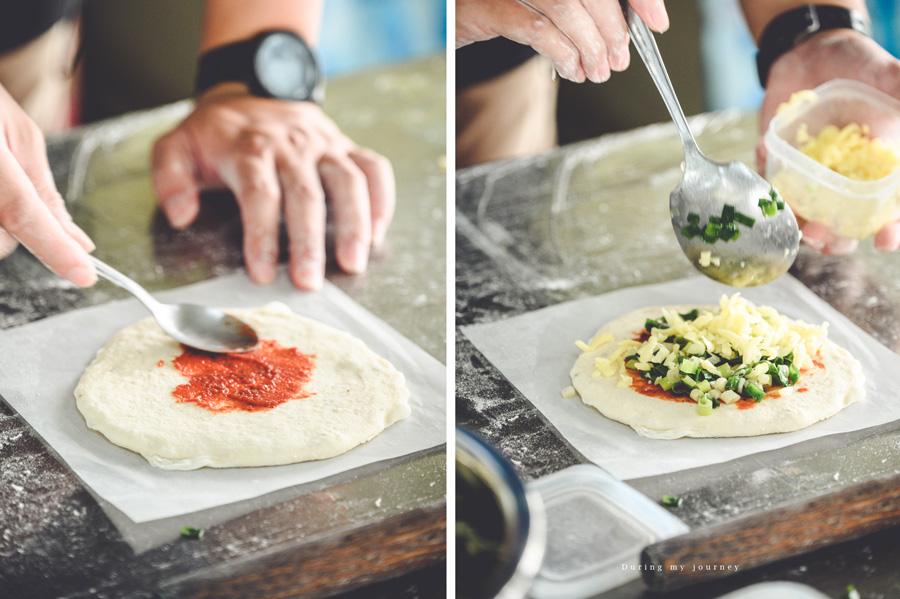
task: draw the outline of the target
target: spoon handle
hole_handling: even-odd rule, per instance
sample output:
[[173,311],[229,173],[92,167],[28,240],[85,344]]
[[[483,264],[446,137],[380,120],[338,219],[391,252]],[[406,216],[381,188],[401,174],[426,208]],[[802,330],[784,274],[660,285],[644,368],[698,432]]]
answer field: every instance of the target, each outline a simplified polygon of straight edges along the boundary
[[133,280],[94,256],[89,256],[93,263],[99,275],[120,287],[130,292],[152,312],[160,305],[145,289]]
[[626,0],[622,0],[621,4],[630,34],[638,53],[645,64],[673,120],[686,152],[686,160],[693,157],[688,155],[694,152],[701,154],[694,139],[669,77],[652,33],[643,21],[633,10]]

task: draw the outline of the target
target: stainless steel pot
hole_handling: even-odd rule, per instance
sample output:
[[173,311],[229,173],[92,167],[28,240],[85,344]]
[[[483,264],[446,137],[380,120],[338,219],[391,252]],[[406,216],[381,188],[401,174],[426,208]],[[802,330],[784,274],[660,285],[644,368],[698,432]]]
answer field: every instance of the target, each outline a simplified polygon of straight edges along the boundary
[[542,499],[536,492],[527,490],[509,462],[490,446],[469,432],[457,427],[456,431],[457,559],[457,597],[469,599],[521,599],[525,597],[540,568],[546,541],[546,523]]

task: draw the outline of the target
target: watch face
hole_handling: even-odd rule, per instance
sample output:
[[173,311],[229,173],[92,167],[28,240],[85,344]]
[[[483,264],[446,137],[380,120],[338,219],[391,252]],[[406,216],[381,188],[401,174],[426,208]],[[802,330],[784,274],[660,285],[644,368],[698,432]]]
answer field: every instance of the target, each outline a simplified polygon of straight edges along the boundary
[[254,64],[257,76],[263,88],[274,97],[286,99],[305,100],[311,97],[316,86],[318,76],[315,58],[306,44],[294,35],[279,32],[267,36],[262,42],[256,54]]

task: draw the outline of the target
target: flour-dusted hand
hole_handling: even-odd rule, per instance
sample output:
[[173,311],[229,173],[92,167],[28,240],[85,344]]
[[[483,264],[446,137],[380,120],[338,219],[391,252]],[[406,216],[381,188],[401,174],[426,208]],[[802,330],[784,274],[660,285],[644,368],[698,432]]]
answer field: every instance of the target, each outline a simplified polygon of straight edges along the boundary
[[[765,133],[779,106],[790,99],[794,92],[813,88],[837,78],[858,80],[900,99],[900,62],[867,36],[850,29],[837,29],[819,33],[786,53],[773,63],[769,76],[760,116],[760,131]],[[839,237],[821,223],[810,222],[802,224],[803,239],[806,244],[824,253],[838,255],[851,253],[859,245],[856,240]],[[875,236],[875,248],[891,253],[900,247],[900,222],[894,222],[881,229]],[[761,134],[757,147],[758,170],[765,173],[766,151]]]
[[[623,71],[629,64],[629,37],[626,23],[618,0],[456,0],[456,48],[501,36],[529,46],[550,59],[561,76],[581,83],[586,79],[596,82],[607,81],[612,71]],[[663,0],[631,0],[631,6],[653,31],[662,32],[668,28],[669,21]]]
[[196,109],[177,128],[157,141],[153,151],[153,181],[161,207],[173,228],[185,228],[193,222],[199,210],[199,189],[228,187],[236,195],[244,228],[244,257],[251,278],[260,284],[272,283],[276,274],[279,224],[283,213],[289,240],[290,274],[295,285],[304,289],[317,289],[323,281],[325,260],[326,195],[334,212],[336,256],[340,268],[353,274],[366,270],[370,247],[382,242],[393,214],[395,199],[393,171],[387,159],[350,141],[316,104],[252,97],[242,93],[216,93],[215,88],[199,100]]
[[4,88],[0,86],[0,178],[0,258],[7,256],[21,243],[54,272],[80,286],[89,286],[96,282],[96,274],[87,253],[93,251],[94,245],[87,235],[73,222],[55,185],[47,158],[44,137],[38,127],[13,99]]

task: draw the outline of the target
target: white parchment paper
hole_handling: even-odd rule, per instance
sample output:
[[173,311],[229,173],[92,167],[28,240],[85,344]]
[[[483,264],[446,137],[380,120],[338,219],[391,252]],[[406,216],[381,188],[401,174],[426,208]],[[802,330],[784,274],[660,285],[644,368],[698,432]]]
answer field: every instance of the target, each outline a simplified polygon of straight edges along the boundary
[[783,314],[815,324],[829,321],[829,337],[846,349],[862,363],[866,381],[866,398],[831,418],[797,432],[745,438],[655,440],[641,437],[628,426],[607,419],[593,408],[583,404],[579,396],[563,399],[560,391],[571,383],[569,373],[580,351],[573,343],[577,338],[587,342],[605,322],[642,307],[679,304],[715,305],[723,294],[732,295],[736,290],[702,277],[618,290],[604,295],[576,300],[495,322],[468,326],[462,330],[475,346],[557,429],[564,438],[586,457],[618,478],[625,480],[656,475],[723,462],[744,456],[783,447],[821,436],[852,431],[894,421],[900,419],[900,404],[892,393],[896,386],[892,379],[900,369],[900,357],[876,341],[791,276],[785,276],[766,286],[741,290],[742,295],[758,305],[770,305]]
[[48,318],[0,333],[0,393],[91,489],[137,523],[184,514],[259,496],[277,490],[319,479],[361,466],[436,446],[446,441],[445,366],[328,283],[317,293],[302,293],[293,288],[282,270],[276,284],[264,288],[251,283],[243,273],[156,294],[162,302],[188,302],[220,307],[258,307],[275,300],[284,303],[296,312],[349,332],[363,340],[374,352],[391,361],[405,376],[410,392],[411,415],[368,442],[340,456],[320,461],[261,468],[204,469],[186,472],[165,471],[152,467],[139,455],[113,445],[100,434],[88,429],[75,405],[74,388],[87,365],[115,332],[149,315],[136,300],[117,301]]

